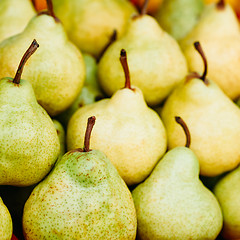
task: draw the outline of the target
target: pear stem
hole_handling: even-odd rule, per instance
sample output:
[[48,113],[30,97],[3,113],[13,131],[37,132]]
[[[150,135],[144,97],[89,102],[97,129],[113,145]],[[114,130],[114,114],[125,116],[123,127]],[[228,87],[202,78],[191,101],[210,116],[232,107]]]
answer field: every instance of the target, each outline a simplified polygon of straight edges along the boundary
[[175,121],[179,124],[180,124],[183,129],[186,136],[186,142],[185,147],[188,147],[189,149],[191,142],[191,136],[188,128],[186,124],[181,117],[177,116],[175,116]]
[[145,0],[142,8],[141,11],[140,16],[141,14],[141,16],[146,14],[147,12],[147,11],[149,0]]
[[223,0],[219,0],[216,5],[217,8],[220,9],[220,10],[225,8],[225,1]]
[[30,46],[25,53],[22,58],[18,67],[17,71],[13,80],[13,83],[18,84],[20,83],[21,77],[23,70],[25,64],[31,55],[36,51],[39,46],[39,45],[35,39],[34,39]]
[[124,88],[127,88],[133,90],[131,87],[130,76],[128,64],[127,59],[127,54],[125,50],[123,48],[120,53],[120,61],[124,71],[125,75],[125,84]]
[[52,0],[46,0],[47,4],[48,14],[54,18],[56,22],[60,22],[60,21],[56,16],[53,10],[53,7]]
[[200,78],[207,86],[208,84],[208,82],[206,78],[208,68],[207,61],[206,57],[201,46],[200,42],[196,41],[198,42],[194,42],[194,46],[195,48],[198,52],[202,58],[204,65],[204,71],[201,77]]
[[88,152],[91,150],[89,149],[90,143],[90,138],[92,130],[96,120],[96,117],[94,116],[92,116],[88,118],[88,121],[86,130],[85,134],[84,145],[83,152]]

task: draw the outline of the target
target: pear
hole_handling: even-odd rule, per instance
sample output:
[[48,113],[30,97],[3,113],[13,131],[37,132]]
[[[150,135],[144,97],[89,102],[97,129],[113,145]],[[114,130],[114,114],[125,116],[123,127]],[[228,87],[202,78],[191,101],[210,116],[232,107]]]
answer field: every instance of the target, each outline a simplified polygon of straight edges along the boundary
[[36,183],[43,179],[53,166],[59,154],[60,148],[59,140],[53,122],[45,110],[37,103],[32,86],[28,81],[21,79],[23,68],[28,58],[35,52],[39,45],[36,40],[34,40],[22,58],[15,76],[14,78],[7,77],[0,79],[0,145],[0,185],[28,186]]
[[176,123],[171,119],[176,115],[181,115],[187,123],[191,132],[192,140],[191,149],[194,151],[198,158],[200,163],[200,173],[205,176],[213,177],[233,169],[240,163],[240,141],[239,137],[240,133],[240,110],[232,100],[212,81],[206,78],[207,72],[207,61],[202,48],[199,42],[195,42],[194,46],[203,58],[205,68],[201,77],[198,73],[192,73],[186,78],[184,83],[177,87],[174,91],[168,98],[164,104],[161,113],[162,119],[167,131],[168,139],[168,147],[171,149],[182,144],[184,140],[184,136],[179,130]]
[[54,8],[56,14],[60,19],[63,23],[66,30],[71,41],[78,46],[81,51],[88,53],[98,58],[105,47],[114,29],[118,32],[119,38],[124,33],[127,24],[131,15],[138,13],[136,9],[128,0],[57,0],[53,0]]
[[54,124],[55,129],[56,129],[60,144],[60,151],[59,158],[63,156],[65,153],[65,130],[63,126],[58,120],[54,119],[52,119],[52,120]]
[[66,153],[56,165],[47,178],[37,185],[26,202],[24,207],[23,218],[23,231],[26,240],[40,239],[66,239],[91,240],[95,239],[102,240],[135,240],[136,234],[136,213],[131,193],[113,165],[104,153],[98,150],[90,149],[90,135],[95,121],[95,117],[88,117],[88,123],[85,135],[84,147],[80,149],[75,149]]
[[206,52],[206,56],[208,60],[209,68],[208,77],[213,81],[218,84],[223,91],[234,101],[240,94],[240,68],[238,67],[240,56],[240,29],[239,22],[231,6],[223,1],[217,2],[219,3],[207,5],[198,22],[190,32],[180,43],[184,54],[187,60],[190,71],[196,71],[201,72],[203,68],[201,63],[201,59],[194,49],[192,44],[196,41],[199,41]]
[[71,150],[83,145],[83,138],[86,119],[90,115],[94,115],[98,118],[93,135],[91,140],[93,148],[101,150],[106,154],[117,169],[120,175],[129,186],[136,184],[144,180],[150,173],[158,161],[166,151],[167,141],[165,129],[159,116],[155,111],[148,107],[143,97],[141,90],[135,86],[131,86],[130,77],[127,61],[126,51],[122,48],[120,55],[120,60],[124,70],[126,79],[124,88],[118,90],[111,98],[107,98],[80,108],[74,113],[69,122],[67,130],[67,149]]
[[240,195],[240,191],[239,187],[240,181],[240,166],[237,167],[237,168],[227,174],[217,182],[213,191],[219,202],[223,213],[223,227],[222,234],[224,238],[225,239],[234,240],[240,239],[240,201],[239,203]]
[[162,5],[154,16],[157,20],[162,28],[166,31],[176,39],[179,40],[186,36],[186,34],[188,34],[198,21],[201,13],[202,13],[204,7],[204,3],[203,0],[165,0]]
[[124,35],[113,43],[106,51],[100,60],[98,69],[99,83],[105,93],[110,96],[122,86],[123,86],[125,81],[120,64],[118,60],[119,51],[123,48],[128,52],[128,60],[131,71],[131,80],[133,85],[140,88],[148,105],[153,106],[160,104],[182,80],[187,73],[187,65],[186,60],[176,40],[168,34],[161,28],[156,20],[151,16],[146,15],[143,7],[141,14],[132,18]]
[[17,64],[23,51],[32,39],[37,39],[41,47],[37,53],[30,59],[23,74],[23,78],[31,82],[38,102],[51,116],[55,116],[69,107],[78,95],[83,85],[85,77],[85,67],[81,52],[77,48],[76,46],[69,41],[62,25],[56,18],[51,7],[51,1],[48,0],[49,14],[51,15],[43,14],[33,17],[23,32],[5,40],[0,45],[0,77],[8,76],[13,77],[15,73]]
[[12,235],[13,231],[13,228],[11,216],[7,208],[0,197],[0,239],[3,240],[11,240]]
[[36,13],[36,12],[30,0],[1,0],[0,3],[0,23],[1,21],[0,28],[0,42],[9,37],[19,33],[22,32],[30,20]]
[[176,121],[183,127],[187,137],[187,141],[185,147],[181,146],[173,148],[167,152],[154,169],[150,176],[142,183],[135,188],[132,193],[137,213],[138,229],[138,237],[142,240],[206,240],[215,240],[219,233],[222,227],[222,213],[218,201],[211,191],[205,187],[199,179],[199,162],[194,152],[188,147],[191,143],[189,132],[185,122],[179,117],[175,117]]

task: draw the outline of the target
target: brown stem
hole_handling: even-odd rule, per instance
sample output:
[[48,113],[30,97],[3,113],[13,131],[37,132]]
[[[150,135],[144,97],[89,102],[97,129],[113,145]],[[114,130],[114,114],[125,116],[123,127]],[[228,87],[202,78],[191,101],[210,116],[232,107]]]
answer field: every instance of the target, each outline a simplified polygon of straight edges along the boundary
[[207,61],[206,57],[201,46],[200,42],[196,41],[198,42],[194,42],[194,46],[195,48],[198,52],[202,58],[204,65],[204,71],[201,77],[199,78],[202,79],[205,84],[208,85],[208,80],[206,78],[208,68]]
[[18,67],[17,71],[13,80],[13,83],[18,84],[20,83],[21,76],[23,71],[23,68],[25,64],[31,55],[36,51],[39,46],[39,45],[35,39],[34,39],[30,46],[25,53],[22,58]]
[[175,116],[175,121],[182,126],[183,129],[186,136],[186,142],[185,147],[188,147],[189,149],[191,142],[191,136],[188,128],[186,124],[181,117],[177,116]]
[[85,134],[84,145],[83,152],[88,152],[91,150],[89,149],[90,143],[90,138],[93,127],[95,123],[96,117],[94,116],[92,116],[88,118],[88,121],[86,130]]
[[131,87],[130,76],[129,69],[127,61],[127,54],[125,50],[123,48],[120,53],[120,61],[124,71],[125,75],[125,84],[124,88],[127,88],[133,90]]
[[147,12],[147,11],[149,0],[145,0],[142,8],[141,11],[140,16],[141,14],[141,16],[146,14]]
[[217,9],[220,9],[221,10],[225,8],[225,1],[223,0],[219,0],[216,5]]
[[60,21],[56,16],[53,10],[53,7],[52,0],[46,0],[47,4],[48,14],[54,18],[56,22],[60,22]]

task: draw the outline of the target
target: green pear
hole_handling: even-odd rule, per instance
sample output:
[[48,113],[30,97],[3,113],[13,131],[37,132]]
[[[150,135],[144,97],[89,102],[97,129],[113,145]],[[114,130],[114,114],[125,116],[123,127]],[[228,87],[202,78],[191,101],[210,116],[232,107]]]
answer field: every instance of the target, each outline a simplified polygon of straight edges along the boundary
[[37,39],[41,47],[37,53],[30,59],[23,74],[23,78],[31,82],[38,102],[52,117],[67,109],[73,102],[80,92],[84,82],[85,76],[85,67],[81,52],[69,41],[62,25],[56,18],[49,5],[49,11],[52,15],[43,14],[33,17],[23,32],[5,40],[0,45],[0,77],[8,76],[13,77],[15,73],[17,64],[19,61],[22,53],[32,39]]
[[53,0],[54,8],[56,14],[60,19],[63,23],[66,30],[71,41],[77,45],[82,51],[90,54],[97,58],[98,58],[107,43],[108,42],[113,30],[116,29],[120,38],[124,32],[127,24],[131,15],[132,15],[138,12],[134,7],[129,1],[125,0],[57,0]]
[[240,201],[239,203],[240,195],[240,190],[239,186],[240,182],[240,165],[239,167],[229,173],[217,182],[213,191],[219,202],[222,209],[223,215],[223,227],[222,234],[224,238],[224,239],[235,240],[240,239]]
[[0,239],[3,240],[11,240],[12,235],[13,231],[13,228],[11,216],[7,208],[0,197]]
[[240,55],[240,29],[239,22],[234,11],[231,6],[220,1],[219,3],[207,5],[198,22],[190,32],[180,43],[184,54],[187,60],[190,71],[196,71],[201,72],[203,68],[201,63],[201,59],[194,49],[193,44],[195,41],[199,41],[205,50],[208,61],[209,67],[208,77],[213,81],[218,84],[223,91],[233,100],[240,96],[240,68],[238,67]]
[[125,87],[118,90],[111,98],[104,99],[92,104],[87,105],[77,110],[70,119],[67,130],[67,149],[71,150],[83,145],[83,136],[87,118],[91,115],[95,115],[98,119],[91,139],[93,148],[103,151],[109,158],[118,171],[120,175],[129,186],[136,184],[144,180],[150,173],[160,158],[162,157],[166,150],[167,141],[165,129],[159,116],[156,112],[147,106],[142,93],[140,89],[130,84],[130,77],[127,62],[126,51],[122,49],[120,58],[126,77]]
[[105,93],[110,96],[124,85],[124,75],[122,71],[121,66],[118,60],[119,52],[123,47],[128,53],[128,60],[131,71],[131,76],[132,84],[137,87],[140,88],[148,105],[154,106],[160,104],[181,81],[187,73],[187,65],[186,60],[176,40],[164,31],[161,28],[156,20],[152,17],[142,13],[142,14],[131,19],[125,34],[119,39],[114,42],[106,51],[100,60],[98,69],[99,83]]
[[26,240],[58,239],[99,240],[135,240],[137,222],[135,209],[131,193],[113,165],[103,152],[89,148],[90,135],[96,118],[91,116],[88,120],[88,124],[85,135],[84,148],[79,149],[75,149],[66,153],[56,165],[47,178],[37,185],[26,202],[24,207],[23,218],[23,231]]
[[204,3],[203,0],[165,0],[157,12],[154,16],[157,20],[162,28],[166,31],[176,39],[179,40],[186,36],[187,33],[191,31],[191,30],[199,20],[199,17],[204,7]]
[[65,128],[67,125],[69,120],[75,111],[79,109],[81,107],[95,102],[105,97],[98,83],[97,76],[97,63],[95,59],[95,58],[88,54],[84,53],[83,56],[86,68],[86,76],[82,90],[69,108],[57,116],[57,118],[64,126]]
[[27,60],[38,47],[38,43],[34,40],[24,55],[20,63],[16,74],[14,78],[7,77],[0,79],[0,145],[0,185],[28,186],[36,183],[43,179],[53,166],[58,157],[60,149],[60,145],[56,130],[51,119],[45,110],[37,102],[32,86],[28,81],[21,79],[23,68]]
[[60,144],[60,151],[59,158],[63,156],[65,153],[65,130],[63,126],[58,120],[54,119],[52,119],[53,123],[54,123],[55,129],[56,129]]
[[[185,147],[181,146],[173,148],[167,152],[154,169],[150,176],[142,183],[135,188],[132,193],[137,213],[138,228],[137,233],[140,240],[190,240],[215,240],[219,233],[222,227],[222,213],[218,201],[211,191],[205,187],[199,179],[199,162],[194,152],[187,147],[192,143],[189,138],[189,134],[185,133],[188,139]],[[187,126],[180,117],[176,117],[176,119],[186,131]]]
[[36,13],[36,12],[30,0],[1,0],[0,3],[0,23],[1,21],[0,28],[0,42],[9,37],[19,33],[22,32],[30,20]]
[[212,81],[206,78],[207,70],[207,61],[199,42],[195,42],[194,47],[200,52],[204,62],[205,68],[202,76],[196,73],[190,74],[180,86],[178,86],[168,98],[164,104],[161,113],[162,119],[167,131],[168,139],[168,147],[171,149],[177,146],[181,146],[184,139],[184,135],[180,131],[172,118],[177,115],[181,115],[187,123],[191,132],[192,138],[191,148],[198,157],[200,164],[200,174],[206,176],[213,177],[233,169],[240,163],[240,137],[240,110],[232,100]]

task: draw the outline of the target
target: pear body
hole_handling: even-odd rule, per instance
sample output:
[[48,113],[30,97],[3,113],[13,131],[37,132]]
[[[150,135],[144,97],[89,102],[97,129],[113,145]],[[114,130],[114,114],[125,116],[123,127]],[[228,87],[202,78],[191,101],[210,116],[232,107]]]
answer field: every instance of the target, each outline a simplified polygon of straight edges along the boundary
[[7,208],[0,197],[0,239],[3,240],[11,240],[13,229],[11,216]]
[[22,32],[30,20],[36,13],[30,0],[1,0],[0,3],[0,23],[1,21],[0,30],[0,42],[9,37],[19,33]]
[[111,35],[114,29],[117,30],[118,36],[121,36],[125,30],[128,21],[131,15],[137,13],[136,9],[134,7],[131,3],[126,0],[74,0],[70,1],[66,0],[53,0],[54,8],[56,14],[62,21],[70,39],[73,42],[84,52],[91,54],[95,57],[99,57],[102,51],[108,42]]
[[60,145],[56,130],[51,119],[44,109],[37,103],[31,84],[25,80],[21,80],[17,86],[13,83],[11,78],[3,78],[0,81],[0,130],[1,133],[0,138],[0,184],[3,185],[28,186],[38,182],[48,173],[54,164],[58,157],[60,149]]
[[239,204],[240,192],[239,188],[240,180],[240,167],[239,167],[234,170],[230,172],[225,176],[217,182],[213,191],[219,202],[223,213],[223,226],[222,235],[223,235],[225,239],[240,239],[240,202]]
[[207,86],[202,80],[195,78],[185,81],[185,82],[174,90],[165,103],[161,112],[162,119],[167,131],[168,139],[168,147],[171,149],[177,146],[181,146],[185,144],[185,136],[181,129],[177,124],[174,119],[175,116],[181,116],[188,126],[191,136],[191,143],[190,148],[194,151],[198,158],[200,163],[200,171],[201,175],[212,177],[233,169],[239,164],[240,160],[240,151],[239,153],[240,143],[239,137],[240,131],[240,110],[214,82],[209,80],[209,84]]
[[162,5],[154,16],[155,16],[161,27],[176,39],[179,40],[183,38],[195,25],[198,21],[200,15],[204,7],[204,3],[203,0],[166,0],[165,2],[164,0]]
[[238,66],[240,57],[240,48],[239,44],[240,40],[240,27],[236,15],[228,3],[224,7],[219,9],[216,4],[207,5],[198,22],[195,26],[180,43],[184,54],[187,60],[190,71],[202,72],[203,69],[202,60],[198,53],[193,47],[193,43],[196,41],[200,42],[208,61],[208,77],[220,86],[225,93],[234,101],[240,94],[240,70]]
[[199,170],[199,165],[198,160],[195,155],[190,149],[183,147],[177,147],[167,152],[157,165],[149,177],[142,183],[135,188],[132,193],[137,213],[138,225],[138,235],[141,240],[168,240],[186,239],[201,240],[210,239],[215,240],[220,231],[222,226],[222,215],[220,207],[215,197],[210,190],[207,189],[198,178]]
[[133,90],[126,88],[118,90],[110,99],[104,99],[92,104],[86,105],[75,112],[69,122],[67,130],[67,146],[68,150],[74,149],[83,145],[83,141],[86,125],[86,119],[90,116],[94,115],[98,119],[95,124],[91,139],[91,146],[102,151],[106,154],[118,171],[121,176],[128,185],[136,184],[142,181],[147,177],[166,150],[166,146],[167,142],[165,129],[160,118],[157,113],[148,107],[145,102],[141,92],[137,87]]
[[89,240],[94,239],[105,240],[109,239],[128,240],[135,240],[136,234],[136,214],[133,201],[131,194],[126,185],[119,175],[116,169],[102,152],[96,150],[92,150],[88,152],[82,152],[75,150],[65,154],[57,164],[53,170],[44,181],[37,185],[28,199],[24,207],[23,218],[23,231],[26,240],[35,239],[39,240],[44,239],[79,239]]
[[22,78],[31,82],[38,102],[51,116],[55,116],[69,107],[78,95],[83,85],[85,77],[85,67],[81,52],[69,41],[61,23],[56,21],[53,17],[44,14],[35,17],[31,20],[23,32],[5,40],[0,45],[0,77],[6,77],[4,76],[14,77],[16,69],[25,50],[33,38],[37,40],[40,46],[38,51],[29,60],[25,66]]
[[163,101],[170,93],[182,80],[187,73],[187,64],[178,44],[175,39],[161,29],[156,20],[152,16],[143,15],[132,19],[123,37],[113,43],[105,52],[99,63],[98,70],[99,82],[104,92],[109,96],[110,96],[116,91],[124,85],[125,80],[121,65],[119,61],[119,53],[122,48],[125,49],[128,54],[128,63],[131,74],[131,81],[133,85],[139,87],[142,91],[145,99],[148,104],[152,106],[157,105]]

